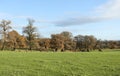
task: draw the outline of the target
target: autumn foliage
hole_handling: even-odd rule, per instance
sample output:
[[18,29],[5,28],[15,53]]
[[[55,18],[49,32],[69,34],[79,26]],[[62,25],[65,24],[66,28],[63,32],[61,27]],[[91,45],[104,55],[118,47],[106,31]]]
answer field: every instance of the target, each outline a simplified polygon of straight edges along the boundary
[[73,52],[78,51],[76,52],[80,51],[85,52],[85,51],[87,52],[98,49],[96,50],[103,51],[101,50],[106,48],[113,49],[119,49],[120,47],[120,41],[108,40],[99,40],[92,35],[84,35],[86,36],[81,35],[73,36],[71,32],[65,31],[62,32],[58,34],[53,34],[52,33],[51,38],[42,38],[37,35],[39,35],[39,31],[38,33],[35,26],[34,28],[33,22],[34,24],[34,20],[28,19],[28,25],[22,29],[23,31],[23,35],[19,34],[16,30],[11,30],[12,26],[10,26],[11,22],[12,21],[2,20],[0,23],[0,37],[1,35],[0,42],[0,46],[1,50],[11,50],[15,51],[17,49],[31,50],[42,51],[55,51],[53,52],[62,51],[60,52],[69,51],[75,51]]

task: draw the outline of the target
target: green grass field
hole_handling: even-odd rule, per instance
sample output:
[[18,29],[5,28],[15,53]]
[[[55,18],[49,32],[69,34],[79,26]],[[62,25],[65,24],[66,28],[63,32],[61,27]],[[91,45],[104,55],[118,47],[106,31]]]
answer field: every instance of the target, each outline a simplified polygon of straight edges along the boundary
[[75,53],[69,52],[59,53],[61,52],[56,53],[48,52],[7,52],[3,51],[1,52],[0,53],[0,76],[120,76],[120,51],[114,51],[116,52],[111,51],[107,52],[81,52]]

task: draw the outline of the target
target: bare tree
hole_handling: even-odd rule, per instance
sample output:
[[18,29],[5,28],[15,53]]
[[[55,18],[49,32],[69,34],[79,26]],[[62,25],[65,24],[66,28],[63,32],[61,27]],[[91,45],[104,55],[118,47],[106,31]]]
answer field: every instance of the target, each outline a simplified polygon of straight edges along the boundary
[[33,24],[35,21],[31,19],[28,19],[28,26],[27,26],[23,28],[23,32],[26,36],[28,41],[29,50],[32,50],[32,46],[34,45],[34,39],[36,38],[37,34],[36,26],[35,28],[33,25]]
[[7,37],[9,29],[11,29],[11,25],[10,27],[11,21],[7,20],[2,20],[0,23],[0,28],[1,26],[0,31],[1,35],[2,33],[2,42],[3,42],[1,50],[4,50],[7,39]]

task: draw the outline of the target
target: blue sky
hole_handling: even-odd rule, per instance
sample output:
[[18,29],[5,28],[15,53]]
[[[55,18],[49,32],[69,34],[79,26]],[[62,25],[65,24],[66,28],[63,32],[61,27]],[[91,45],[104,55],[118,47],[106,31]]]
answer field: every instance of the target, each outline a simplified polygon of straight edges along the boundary
[[1,0],[0,5],[0,20],[5,19],[11,20],[12,22],[13,29],[17,30],[20,33],[22,33],[22,28],[27,25],[27,18],[31,18],[35,20],[36,21],[34,25],[37,27],[42,36],[46,37],[50,37],[51,34],[54,34],[59,33],[63,31],[67,31],[72,32],[74,36],[79,34],[84,35],[93,35],[99,39],[105,40],[103,39],[114,40],[120,40],[120,30],[119,32],[120,24],[120,0],[8,0]]

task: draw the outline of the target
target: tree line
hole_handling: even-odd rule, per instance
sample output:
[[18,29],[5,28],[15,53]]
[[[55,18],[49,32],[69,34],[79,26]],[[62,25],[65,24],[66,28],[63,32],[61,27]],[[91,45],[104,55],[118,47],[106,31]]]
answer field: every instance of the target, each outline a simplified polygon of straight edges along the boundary
[[10,27],[11,21],[7,20],[4,20],[0,21],[0,37],[1,35],[0,42],[0,49],[3,50],[11,50],[15,51],[17,49],[26,50],[31,51],[29,50],[44,51],[52,51],[56,52],[59,51],[63,52],[67,50],[77,52],[79,51],[84,52],[86,51],[87,52],[94,50],[102,51],[102,49],[120,49],[120,41],[110,40],[101,40],[96,38],[92,35],[84,35],[86,36],[81,35],[73,36],[71,32],[65,31],[62,32],[58,34],[53,34],[52,33],[51,38],[43,38],[39,37],[39,32],[36,31],[37,28],[34,25],[34,23],[35,21],[31,19],[28,19],[28,25],[24,27],[23,28],[22,30],[23,34],[24,35],[20,35],[16,30],[12,30],[11,31],[12,27],[11,25]]

